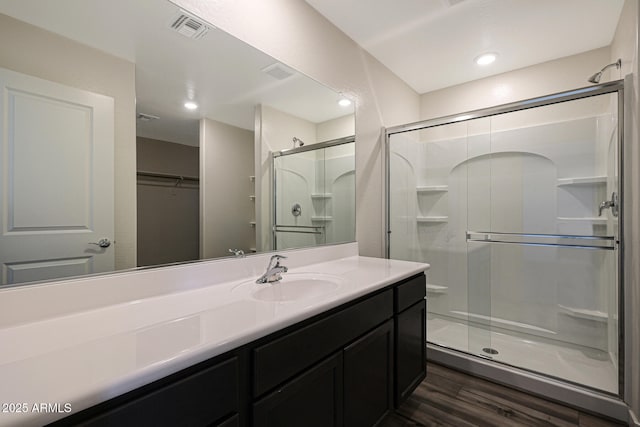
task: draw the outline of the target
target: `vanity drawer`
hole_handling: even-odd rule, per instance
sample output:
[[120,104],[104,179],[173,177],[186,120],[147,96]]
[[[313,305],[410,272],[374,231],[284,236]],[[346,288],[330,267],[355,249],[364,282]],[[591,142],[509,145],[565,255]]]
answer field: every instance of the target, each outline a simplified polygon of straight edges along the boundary
[[[95,427],[102,426],[141,426],[182,425],[197,426],[214,425],[239,410],[239,364],[237,356],[230,359],[195,373],[143,396],[111,409],[86,421],[77,423],[71,419],[62,419],[60,425],[78,425]],[[232,417],[220,425],[234,425],[238,417]]]
[[395,293],[395,313],[399,313],[416,303],[425,298],[426,294],[426,278],[424,274],[414,277],[399,285],[394,289]]
[[254,349],[253,354],[254,379],[253,390],[253,395],[257,397],[322,359],[391,317],[393,313],[393,293],[390,289],[306,326]]

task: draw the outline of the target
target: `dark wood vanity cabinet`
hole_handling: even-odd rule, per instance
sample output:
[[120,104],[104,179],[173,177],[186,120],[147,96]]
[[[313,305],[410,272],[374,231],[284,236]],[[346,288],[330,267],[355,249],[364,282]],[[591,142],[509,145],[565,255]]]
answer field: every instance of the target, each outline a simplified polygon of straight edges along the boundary
[[395,394],[394,398],[396,409],[405,400],[426,377],[426,291],[425,276],[421,275],[404,282],[395,288],[395,355]]
[[315,365],[253,404],[253,427],[265,427],[269,426],[286,427],[313,426],[323,427],[342,426],[343,410],[343,364],[342,353],[338,353]]
[[228,427],[239,426],[240,416],[242,381],[239,356],[233,356],[213,364],[206,362],[197,367],[195,371],[191,369],[181,372],[92,408],[54,423],[55,426],[83,426],[98,427],[131,426],[220,426]]
[[424,378],[426,373],[425,276],[420,274],[248,344],[232,352],[220,356],[57,422],[53,425],[120,426],[254,426],[258,427],[317,426],[367,427],[375,425],[391,410],[406,398]]

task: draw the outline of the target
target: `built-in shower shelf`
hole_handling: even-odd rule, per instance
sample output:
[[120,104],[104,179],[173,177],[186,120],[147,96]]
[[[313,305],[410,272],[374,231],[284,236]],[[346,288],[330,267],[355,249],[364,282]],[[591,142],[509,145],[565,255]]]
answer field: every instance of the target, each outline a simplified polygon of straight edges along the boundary
[[249,195],[249,199],[252,201],[255,201],[256,197],[255,195]]
[[311,196],[312,199],[325,199],[332,198],[332,193],[312,193]]
[[588,177],[581,177],[565,178],[561,178],[557,180],[557,186],[580,185],[605,184],[606,184],[607,178],[606,176],[590,176]]
[[249,224],[251,227],[255,227],[256,225],[256,221],[250,221]]
[[598,225],[606,225],[607,223],[607,218],[603,217],[559,217],[556,219],[560,222],[586,222]]
[[330,216],[312,216],[311,219],[313,221],[332,221],[334,217]]
[[608,319],[608,314],[604,312],[596,310],[584,309],[565,306],[559,304],[558,306],[563,312],[565,314],[572,317],[590,320],[602,322],[606,322]]
[[429,186],[420,186],[416,187],[417,192],[420,193],[444,192],[448,192],[448,185],[433,185]]
[[416,219],[418,223],[444,223],[448,222],[448,216],[418,216]]
[[256,248],[252,247],[250,247],[249,250],[249,252],[254,253],[256,253],[257,252]]
[[426,289],[428,294],[446,294],[449,287],[445,286],[427,283],[426,285]]
[[255,182],[255,176],[249,176],[250,183],[251,182]]

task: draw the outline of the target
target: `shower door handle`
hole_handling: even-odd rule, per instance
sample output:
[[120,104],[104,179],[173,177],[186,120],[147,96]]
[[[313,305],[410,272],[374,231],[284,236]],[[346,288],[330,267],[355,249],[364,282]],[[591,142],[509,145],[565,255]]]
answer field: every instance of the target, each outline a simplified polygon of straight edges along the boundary
[[611,212],[614,217],[618,217],[619,210],[618,207],[618,197],[616,193],[617,192],[613,192],[611,198],[611,200],[604,201],[600,203],[599,208],[599,216],[602,216],[602,211],[605,209],[610,208]]

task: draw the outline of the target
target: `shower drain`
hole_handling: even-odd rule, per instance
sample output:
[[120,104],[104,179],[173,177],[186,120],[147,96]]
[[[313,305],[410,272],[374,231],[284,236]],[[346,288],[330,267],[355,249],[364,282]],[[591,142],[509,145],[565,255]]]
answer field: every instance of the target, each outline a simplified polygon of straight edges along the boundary
[[482,351],[488,354],[494,355],[499,353],[498,351],[494,349],[489,347],[486,347],[482,349]]

